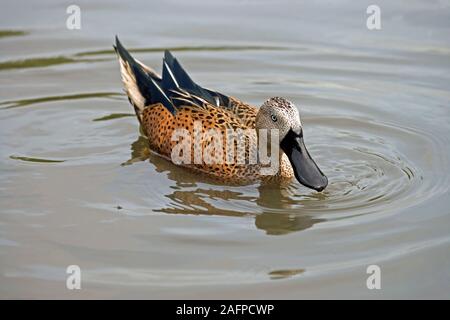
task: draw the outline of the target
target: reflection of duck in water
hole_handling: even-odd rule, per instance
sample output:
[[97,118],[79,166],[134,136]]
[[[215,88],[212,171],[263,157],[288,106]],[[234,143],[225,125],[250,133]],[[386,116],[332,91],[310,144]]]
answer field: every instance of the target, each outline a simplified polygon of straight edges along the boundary
[[[162,77],[156,74],[153,70],[134,59],[116,38],[116,51],[119,57],[121,74],[125,89],[131,103],[134,107],[144,133],[147,137],[152,150],[165,158],[170,158],[179,141],[173,140],[173,133],[182,130],[199,142],[202,156],[213,143],[213,137],[205,138],[205,133],[213,129],[218,130],[222,137],[227,137],[227,130],[242,131],[247,147],[241,155],[233,151],[230,161],[224,161],[224,157],[229,155],[226,148],[213,155],[212,161],[198,161],[195,154],[195,145],[182,152],[190,160],[182,163],[183,166],[208,174],[221,181],[252,182],[256,180],[287,180],[295,176],[299,182],[310,188],[321,191],[327,186],[327,179],[310,156],[303,141],[303,132],[297,108],[285,98],[270,98],[259,109],[217,92],[205,89],[194,83],[175,58],[166,50],[164,59]],[[276,141],[282,149],[279,155],[279,168],[269,176],[260,171],[263,166],[260,161],[250,162],[250,155],[256,153],[258,142],[257,133],[261,133],[262,129],[271,130],[276,129],[280,134]],[[196,130],[196,123],[200,123],[200,130]],[[224,141],[222,147],[230,147]],[[231,148],[236,148],[235,140]]]
[[[324,219],[313,218],[310,214],[298,212],[298,201],[291,198],[292,192],[286,185],[280,188],[279,184],[263,184],[258,186],[258,196],[245,195],[237,189],[227,190],[221,188],[222,184],[206,175],[199,176],[194,172],[187,171],[152,153],[149,148],[147,139],[141,136],[131,145],[131,158],[123,164],[128,165],[137,162],[149,160],[155,167],[157,172],[165,172],[170,180],[176,182],[170,194],[165,195],[172,204],[155,211],[163,212],[168,214],[209,215],[236,217],[254,216],[256,227],[272,235],[279,235],[302,230],[309,228]],[[241,210],[228,209],[215,207],[212,203],[211,199],[231,201],[235,203],[240,201],[253,202],[257,204],[259,213],[253,215]],[[311,201],[318,203],[314,199],[322,199],[322,193],[317,193]],[[198,187],[198,183],[204,183],[205,187]]]

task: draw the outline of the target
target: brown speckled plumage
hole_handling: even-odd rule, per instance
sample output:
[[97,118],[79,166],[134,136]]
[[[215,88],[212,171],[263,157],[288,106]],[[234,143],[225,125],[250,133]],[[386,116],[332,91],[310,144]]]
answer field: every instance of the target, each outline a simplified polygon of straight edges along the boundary
[[[194,124],[197,120],[202,126],[203,133],[212,128],[221,131],[223,138],[227,129],[244,129],[246,143],[245,164],[237,163],[237,152],[234,152],[234,160],[231,164],[224,161],[220,164],[195,164],[193,150],[191,154],[191,164],[183,164],[183,166],[217,177],[223,180],[231,180],[235,182],[249,182],[257,180],[288,179],[293,178],[293,170],[286,156],[280,152],[280,169],[275,176],[261,176],[260,171],[261,166],[257,163],[251,163],[249,154],[257,149],[257,122],[258,108],[235,99],[198,86],[192,82],[183,69],[176,70],[178,62],[167,51],[164,63],[164,68],[169,68],[171,79],[165,79],[164,70],[162,77],[148,67],[133,59],[117,40],[116,48],[119,58],[123,83],[130,102],[134,107],[144,133],[148,139],[151,150],[170,160],[173,148],[179,141],[172,141],[172,135],[175,129],[186,129],[194,139]],[[283,100],[269,101],[265,103],[279,104],[279,112],[289,111],[289,102]],[[201,138],[202,151],[210,143],[211,139],[205,140]],[[187,88],[183,88],[178,82],[185,82]],[[142,88],[149,85],[148,90]],[[161,90],[165,86],[170,89]],[[179,86],[172,90],[172,86]],[[226,139],[222,145],[226,146]],[[176,71],[178,75],[173,76]],[[224,151],[222,157],[226,156]]]

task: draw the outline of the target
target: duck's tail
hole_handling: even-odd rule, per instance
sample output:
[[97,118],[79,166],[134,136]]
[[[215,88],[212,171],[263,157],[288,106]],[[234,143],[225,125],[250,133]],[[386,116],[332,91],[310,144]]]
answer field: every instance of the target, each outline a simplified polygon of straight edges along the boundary
[[139,121],[142,121],[142,113],[145,107],[155,103],[159,102],[166,106],[170,110],[174,106],[161,88],[161,77],[153,70],[136,59],[133,58],[129,52],[125,49],[116,35],[116,42],[114,48],[119,58],[121,75],[125,90],[130,102],[134,108]]

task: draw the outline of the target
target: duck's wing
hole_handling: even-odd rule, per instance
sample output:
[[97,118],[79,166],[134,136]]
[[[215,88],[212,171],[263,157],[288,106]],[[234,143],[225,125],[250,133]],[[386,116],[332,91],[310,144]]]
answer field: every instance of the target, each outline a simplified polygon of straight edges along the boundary
[[142,114],[146,106],[152,105],[160,103],[169,110],[172,114],[175,113],[175,106],[162,88],[162,79],[150,68],[133,58],[129,52],[125,49],[116,35],[116,43],[114,48],[119,57],[120,65],[121,75],[125,90],[130,102],[133,106],[139,120],[142,121]]
[[164,55],[162,77],[150,68],[139,61],[133,58],[116,37],[116,44],[114,47],[119,57],[122,79],[129,100],[134,107],[139,120],[142,121],[142,113],[146,107],[160,103],[175,116],[178,108],[185,106],[190,106],[202,108],[222,108],[238,117],[242,123],[248,124],[249,127],[253,127],[256,114],[256,108],[218,92],[204,88],[194,82],[175,57],[167,50]]
[[[164,68],[168,70],[173,80],[174,78],[178,86],[178,87],[188,92],[193,95],[200,97],[209,103],[216,106],[229,107],[229,98],[225,95],[215,91],[204,88],[195,83],[181,65],[178,61],[171,53],[168,49],[165,52],[163,63],[163,71]],[[163,73],[163,88],[165,84],[164,70]]]
[[[201,98],[203,101],[208,103],[217,107],[221,107],[234,114],[241,120],[241,122],[250,127],[254,127],[255,120],[257,112],[256,108],[237,99],[226,95],[219,92],[204,88],[194,82],[175,57],[166,49],[163,64],[162,88],[169,88],[172,90],[181,89],[188,96]],[[185,102],[185,100],[180,100]]]

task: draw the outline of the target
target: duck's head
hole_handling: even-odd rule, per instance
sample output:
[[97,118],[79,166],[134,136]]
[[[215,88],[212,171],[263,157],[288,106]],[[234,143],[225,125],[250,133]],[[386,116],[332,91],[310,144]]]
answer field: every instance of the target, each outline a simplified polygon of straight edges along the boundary
[[292,102],[280,97],[275,97],[267,100],[261,107],[256,118],[256,129],[278,129],[281,149],[287,156],[292,166],[295,176],[299,182],[305,186],[320,192],[327,186],[328,180],[311,157],[304,143],[303,130],[298,110]]

